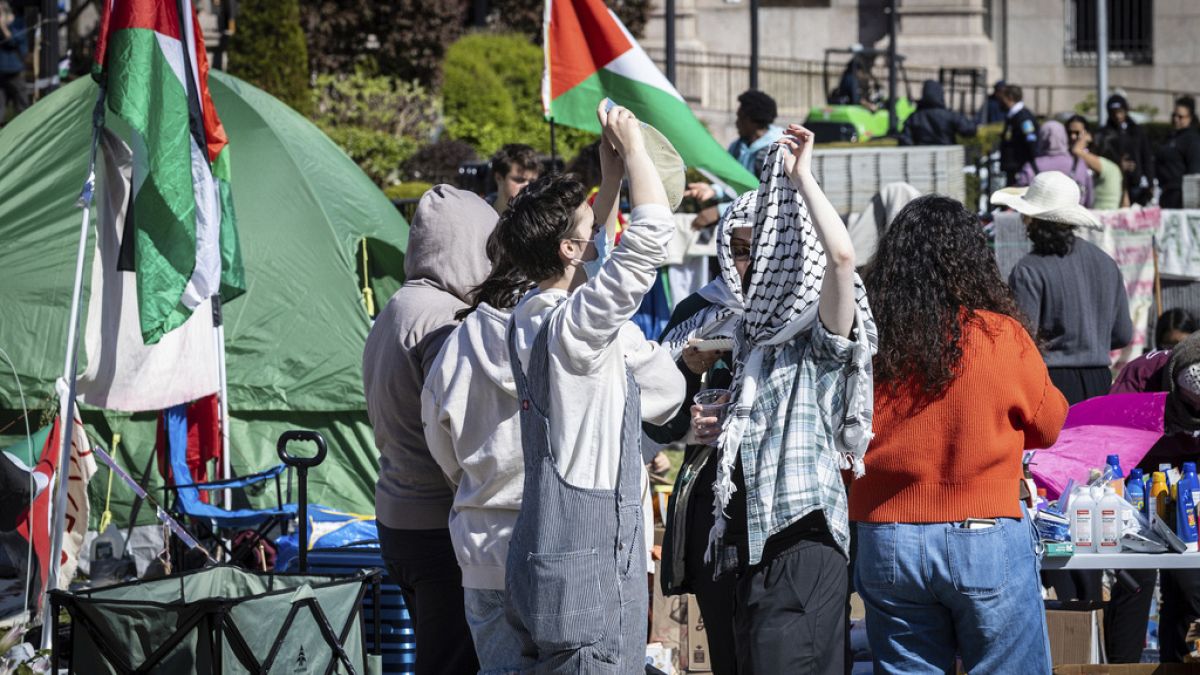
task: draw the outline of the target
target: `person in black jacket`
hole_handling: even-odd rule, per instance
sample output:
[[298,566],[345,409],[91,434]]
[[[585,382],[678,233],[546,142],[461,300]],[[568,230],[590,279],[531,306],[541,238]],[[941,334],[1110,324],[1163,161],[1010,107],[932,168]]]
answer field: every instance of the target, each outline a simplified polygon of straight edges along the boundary
[[1017,175],[1025,164],[1030,163],[1036,174],[1037,138],[1038,125],[1036,117],[1023,103],[1023,93],[1021,87],[1014,85],[1006,85],[1001,95],[1001,101],[1006,110],[1006,121],[1001,144],[1001,168],[1006,175],[1008,185],[1015,185]]
[[1195,100],[1189,95],[1176,100],[1172,119],[1175,130],[1167,141],[1159,147],[1155,155],[1157,175],[1161,189],[1160,204],[1163,208],[1178,209],[1183,208],[1182,181],[1184,175],[1200,173],[1200,132],[1195,113]]
[[963,115],[949,109],[945,106],[943,88],[939,82],[932,80],[926,80],[923,85],[922,96],[918,104],[918,110],[911,115],[906,122],[899,140],[901,145],[952,145],[956,143],[956,136],[972,137],[977,133],[976,124]]
[[28,38],[22,17],[15,16],[8,2],[0,0],[0,124],[4,124],[7,102],[11,101],[17,115],[29,106],[29,101],[25,86],[24,61],[28,48]]
[[1131,202],[1144,205],[1149,203],[1153,195],[1153,185],[1156,173],[1154,158],[1146,133],[1130,116],[1127,98],[1119,94],[1114,94],[1107,100],[1108,117],[1105,127],[1098,134],[1096,139],[1102,154],[1121,166],[1125,179],[1125,183]]

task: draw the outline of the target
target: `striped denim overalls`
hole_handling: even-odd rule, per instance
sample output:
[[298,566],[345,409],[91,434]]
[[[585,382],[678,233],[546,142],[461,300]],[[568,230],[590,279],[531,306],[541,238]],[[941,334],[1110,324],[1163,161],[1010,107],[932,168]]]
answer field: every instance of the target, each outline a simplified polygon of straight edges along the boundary
[[521,409],[521,426],[525,473],[522,506],[512,534],[506,571],[507,615],[523,642],[523,673],[619,673],[623,675],[644,672],[648,602],[646,556],[641,507],[640,390],[627,370],[618,479],[616,489],[587,489],[571,486],[560,475],[550,443],[548,329],[561,305],[547,319],[535,340],[526,377],[517,356],[514,334],[510,323],[508,342]]

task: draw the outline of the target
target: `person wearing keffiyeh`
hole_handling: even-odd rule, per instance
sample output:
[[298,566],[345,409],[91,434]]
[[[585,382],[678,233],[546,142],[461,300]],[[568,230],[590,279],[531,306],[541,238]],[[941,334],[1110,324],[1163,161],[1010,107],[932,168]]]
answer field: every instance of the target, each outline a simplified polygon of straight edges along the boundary
[[735,334],[733,400],[723,426],[693,406],[693,429],[698,442],[716,444],[718,463],[709,554],[719,572],[737,568],[734,629],[739,673],[843,673],[849,528],[843,470],[862,475],[862,457],[870,438],[872,400],[871,359],[876,343],[874,323],[861,281],[856,277],[854,248],[844,224],[811,173],[812,132],[794,124],[767,156],[751,217],[754,225],[749,279],[728,278],[729,286],[745,307],[743,319]]

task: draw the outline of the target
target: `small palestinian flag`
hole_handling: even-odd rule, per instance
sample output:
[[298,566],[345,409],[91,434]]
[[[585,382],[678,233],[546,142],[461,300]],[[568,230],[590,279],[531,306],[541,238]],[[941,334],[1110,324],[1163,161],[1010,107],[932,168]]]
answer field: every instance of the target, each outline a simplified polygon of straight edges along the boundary
[[607,97],[630,110],[642,121],[658,129],[674,146],[688,165],[707,171],[739,192],[755,188],[758,180],[720,146],[692,112],[684,100],[614,14],[599,0],[547,0],[545,20],[545,74],[543,82],[543,101],[546,117],[559,124],[599,133],[596,110],[601,100]]

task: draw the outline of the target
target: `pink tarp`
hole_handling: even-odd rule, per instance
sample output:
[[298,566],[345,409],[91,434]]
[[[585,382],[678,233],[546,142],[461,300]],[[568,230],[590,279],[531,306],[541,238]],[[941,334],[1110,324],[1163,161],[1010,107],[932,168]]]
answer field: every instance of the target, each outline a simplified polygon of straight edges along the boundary
[[1031,471],[1038,486],[1046,488],[1049,499],[1056,499],[1071,478],[1080,483],[1087,480],[1091,468],[1103,468],[1108,454],[1118,454],[1125,472],[1137,465],[1163,434],[1163,415],[1167,393],[1137,393],[1108,395],[1087,400],[1071,407],[1057,442],[1050,448],[1038,451],[1031,465]]

